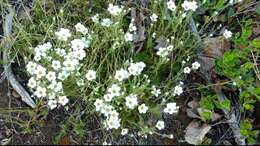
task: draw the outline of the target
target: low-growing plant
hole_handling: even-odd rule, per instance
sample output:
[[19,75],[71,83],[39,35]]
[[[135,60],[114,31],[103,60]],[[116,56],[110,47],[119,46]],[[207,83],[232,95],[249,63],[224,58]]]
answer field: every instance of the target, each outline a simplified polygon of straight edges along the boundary
[[[238,1],[229,2],[225,0],[215,1],[171,1],[157,0],[147,3],[139,1],[131,3],[116,1],[107,1],[97,0],[89,2],[78,0],[67,1],[54,8],[51,0],[43,6],[42,1],[39,0],[35,2],[33,15],[28,15],[28,19],[20,22],[16,21],[15,26],[16,40],[13,45],[14,54],[21,54],[26,64],[26,74],[29,78],[27,85],[32,96],[44,117],[52,110],[63,108],[67,111],[73,111],[61,126],[61,130],[54,140],[56,144],[71,130],[81,138],[86,134],[87,120],[91,117],[99,117],[100,129],[116,137],[131,135],[147,138],[147,135],[153,134],[173,139],[173,135],[165,130],[168,126],[164,119],[168,116],[177,114],[180,106],[174,100],[184,93],[186,85],[182,82],[190,73],[195,72],[201,67],[196,58],[202,42],[198,39],[198,35],[209,28],[211,20],[221,11]],[[260,90],[256,83],[255,71],[253,71],[254,65],[249,57],[253,50],[259,49],[259,39],[248,41],[251,34],[251,20],[246,20],[241,33],[232,34],[231,30],[223,29],[223,39],[234,41],[234,49],[228,51],[216,61],[216,69],[218,74],[229,79],[223,86],[237,90],[239,94],[239,98],[245,112],[253,108],[256,101],[260,99]],[[203,122],[210,122],[215,110],[221,109],[230,112],[232,104],[228,98],[222,101],[207,87],[198,88],[202,97],[200,101],[200,117]],[[255,139],[256,131],[252,131],[249,120],[241,123],[241,134],[251,143]],[[190,26],[194,16],[198,16],[206,8],[210,14],[205,19],[205,25]],[[212,143],[211,139],[205,139],[205,144]],[[230,9],[228,16],[232,17],[234,12]],[[83,107],[74,106],[82,102]],[[197,26],[202,31],[193,30]],[[103,138],[106,144],[106,137]]]
[[[153,134],[166,135],[157,131],[163,130],[166,126],[163,120],[163,113],[165,115],[178,113],[179,106],[174,102],[175,97],[181,95],[183,90],[182,76],[198,69],[201,65],[196,61],[189,67],[192,58],[188,57],[191,53],[193,47],[197,45],[188,27],[188,21],[194,11],[198,8],[198,4],[194,1],[190,2],[186,1],[177,5],[172,1],[167,2],[163,1],[154,1],[150,3],[151,11],[143,18],[152,23],[145,25],[147,32],[144,42],[144,48],[138,53],[134,49],[135,42],[140,36],[141,28],[137,18],[133,17],[129,20],[130,9],[122,5],[116,5],[111,3],[107,4],[107,10],[101,13],[95,14],[90,13],[88,21],[77,22],[81,19],[75,19],[71,22],[65,21],[71,19],[68,15],[70,9],[61,9],[57,12],[54,10],[49,11],[55,16],[47,16],[38,2],[35,7],[35,18],[42,20],[38,26],[44,29],[37,33],[35,38],[27,37],[26,34],[36,29],[36,24],[27,29],[22,27],[18,29],[18,40],[14,46],[18,48],[22,40],[26,40],[21,49],[20,53],[24,54],[27,63],[26,69],[30,77],[28,84],[33,97],[42,106],[47,107],[51,110],[63,107],[69,108],[70,103],[79,98],[92,106],[92,114],[97,113],[100,117],[103,124],[101,127],[108,130],[112,130],[114,135],[124,135],[130,132],[138,131],[142,135]],[[156,38],[160,38],[165,43],[157,42]],[[78,134],[82,135],[82,132],[76,129],[82,129],[75,127]],[[39,33],[45,34],[43,38]],[[84,16],[81,20],[85,20]]]

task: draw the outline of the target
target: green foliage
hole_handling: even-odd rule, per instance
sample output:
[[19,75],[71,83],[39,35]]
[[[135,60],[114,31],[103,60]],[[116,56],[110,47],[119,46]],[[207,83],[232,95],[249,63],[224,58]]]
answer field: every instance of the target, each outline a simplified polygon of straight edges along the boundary
[[249,120],[245,120],[241,122],[240,127],[240,132],[242,136],[244,136],[247,141],[248,144],[254,144],[256,140],[257,136],[259,132],[256,130],[252,130],[252,125],[250,121]]
[[242,29],[242,33],[237,33],[234,40],[236,48],[225,53],[222,58],[221,58],[216,61],[217,69],[218,73],[224,75],[233,81],[238,88],[242,88],[242,90],[240,94],[240,100],[246,110],[253,107],[253,105],[249,105],[254,103],[257,96],[257,88],[255,85],[256,78],[253,69],[254,65],[248,56],[252,55],[249,48],[254,47],[258,47],[258,41],[259,40],[255,39],[251,42],[247,39],[251,36],[252,32],[252,28],[251,26],[252,20],[247,20],[249,21],[246,21],[244,26]]
[[[231,88],[236,89],[239,93],[240,102],[243,106],[243,110],[246,111],[254,108],[254,105],[257,100],[260,101],[259,95],[260,89],[256,84],[257,79],[253,69],[254,65],[252,61],[249,56],[251,56],[251,51],[257,51],[260,43],[259,39],[253,39],[251,42],[249,39],[252,33],[252,20],[249,19],[243,23],[242,29],[242,33],[236,33],[234,40],[233,40],[235,44],[235,48],[225,53],[222,58],[220,58],[216,61],[216,65],[218,73],[225,76],[229,78],[233,83],[232,85],[227,85]],[[250,120],[244,120],[240,126],[241,130],[240,131],[243,136],[247,139],[248,144],[253,144],[257,135],[258,131],[252,130],[252,126]],[[219,105],[228,105],[228,103],[223,103]]]
[[202,97],[200,101],[200,106],[202,109],[201,113],[200,114],[203,121],[210,121],[212,117],[212,113],[213,114],[215,109],[220,109],[228,111],[230,110],[231,104],[229,100],[227,99],[226,99],[222,101],[220,101],[220,99],[215,95],[211,96],[213,95],[209,95],[205,97]]

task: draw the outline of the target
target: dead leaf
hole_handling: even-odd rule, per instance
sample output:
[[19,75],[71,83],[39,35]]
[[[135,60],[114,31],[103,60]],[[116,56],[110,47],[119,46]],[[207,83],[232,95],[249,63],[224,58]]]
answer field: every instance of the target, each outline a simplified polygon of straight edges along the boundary
[[194,100],[190,101],[187,105],[188,107],[186,111],[188,117],[201,119],[197,110],[197,109],[199,106],[199,102]]
[[145,33],[145,28],[146,10],[145,10],[148,5],[149,1],[145,0],[144,0],[140,2],[142,2],[141,8],[138,11],[136,8],[132,8],[131,11],[131,19],[134,20],[135,25],[137,29],[136,34],[135,32],[133,43],[134,41],[134,51],[135,49],[137,53],[141,51],[143,47],[144,42],[146,38]]
[[188,117],[192,118],[196,118],[200,119],[200,117],[197,113],[196,115],[197,112],[192,109],[188,108],[187,108],[186,112]]
[[199,144],[202,142],[205,136],[209,131],[211,128],[211,126],[206,124],[200,125],[199,121],[195,120],[193,120],[188,126],[186,129],[185,140],[190,144],[198,145]]
[[203,54],[199,56],[199,62],[201,63],[201,67],[202,71],[207,72],[211,71],[213,69],[214,65],[214,63],[215,59],[223,56],[224,52],[230,49],[231,45],[229,41],[225,39],[221,36],[222,37],[210,38],[206,38],[203,43],[204,45],[204,50]]
[[260,35],[260,27],[253,27],[253,32],[256,36]]
[[198,57],[198,61],[201,65],[200,71],[204,76],[207,81],[211,81],[212,78],[215,74],[214,67],[215,59],[223,56],[224,52],[230,49],[231,45],[229,41],[220,36],[221,37],[212,38],[208,38],[204,39],[203,43],[204,45],[203,51]]
[[212,115],[211,120],[213,122],[218,120],[224,116],[214,112]]
[[12,138],[11,136],[10,138],[6,138],[1,140],[0,144],[3,145],[10,145]]
[[65,136],[60,140],[59,145],[70,145],[71,143],[70,137],[66,135],[67,136]]
[[189,105],[187,106],[193,109],[197,109],[199,106],[199,102],[194,100],[190,101],[187,105]]
[[20,98],[21,97],[14,89],[12,92],[12,96],[16,98]]

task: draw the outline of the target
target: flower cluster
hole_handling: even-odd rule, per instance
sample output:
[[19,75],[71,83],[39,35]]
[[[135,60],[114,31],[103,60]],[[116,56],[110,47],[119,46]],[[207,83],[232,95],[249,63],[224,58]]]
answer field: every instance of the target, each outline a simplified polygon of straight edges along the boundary
[[171,52],[173,49],[173,45],[170,45],[166,47],[160,47],[156,53],[157,55],[163,58],[167,57]]
[[[125,113],[134,112],[134,114],[138,114],[135,111],[137,110],[140,115],[144,115],[148,112],[151,107],[141,98],[143,92],[140,88],[144,88],[144,85],[140,86],[131,84],[133,87],[128,88],[127,83],[137,78],[135,77],[141,76],[144,70],[147,65],[143,62],[139,62],[133,63],[133,62],[128,65],[127,69],[122,68],[116,71],[111,84],[106,90],[103,96],[96,99],[94,104],[97,112],[101,113],[105,119],[104,120],[104,126],[108,129],[118,129],[122,127],[122,122],[127,119],[122,119],[120,115],[124,115]],[[177,113],[179,108],[174,102],[166,103],[166,107],[162,111],[169,114]],[[151,89],[150,96],[158,97],[162,94],[161,90],[152,85],[150,88]],[[162,130],[165,126],[163,121],[159,120],[155,125],[158,130]],[[174,94],[179,95],[182,93],[182,89],[181,85],[177,85],[174,89]],[[128,132],[128,128],[122,128],[121,135],[126,135]],[[142,75],[146,79],[149,77],[145,74]],[[147,80],[148,85],[149,87],[149,81]]]
[[134,40],[134,36],[136,33],[137,28],[136,27],[134,23],[135,20],[133,19],[131,19],[131,23],[129,24],[129,28],[128,33],[127,31],[124,37],[126,42],[132,42]]
[[187,66],[188,67],[185,67],[183,71],[185,74],[189,74],[191,71],[191,69],[196,70],[198,70],[200,66],[200,65],[196,60],[193,64],[192,62],[192,67],[191,68]]
[[[59,106],[66,106],[69,102],[69,95],[64,91],[66,83],[76,82],[70,85],[78,85],[83,92],[78,93],[88,102],[95,106],[95,111],[100,114],[104,127],[108,130],[121,130],[121,135],[126,135],[132,126],[151,134],[153,130],[162,130],[167,126],[162,119],[153,120],[146,120],[153,114],[157,114],[160,109],[160,114],[171,115],[178,112],[179,108],[173,100],[173,96],[180,96],[184,91],[184,86],[182,82],[168,89],[169,86],[165,87],[163,82],[155,86],[158,81],[150,80],[149,76],[153,76],[154,71],[160,68],[161,62],[153,64],[148,66],[136,56],[132,54],[123,57],[115,61],[111,60],[112,64],[107,71],[101,67],[105,64],[101,64],[96,71],[94,68],[96,62],[92,61],[93,64],[88,64],[90,59],[88,59],[96,56],[86,56],[102,49],[106,54],[109,59],[117,56],[114,52],[120,54],[127,54],[130,49],[124,46],[121,51],[120,45],[125,44],[130,45],[136,41],[137,27],[138,23],[132,17],[126,33],[124,27],[120,24],[123,14],[127,10],[122,6],[109,4],[107,8],[108,15],[97,14],[90,18],[95,27],[89,28],[78,22],[74,27],[74,32],[66,28],[61,28],[54,34],[55,40],[39,45],[33,49],[33,60],[28,63],[26,68],[31,77],[29,80],[28,85],[32,92],[34,97],[40,98],[44,98],[49,108],[53,109]],[[165,47],[160,47],[153,55],[157,56],[161,59],[169,60],[168,56],[175,50],[179,49],[179,45],[175,45],[174,37],[171,37],[171,41],[167,40]],[[185,11],[179,16],[185,18],[187,11],[195,11],[198,7],[195,1],[186,1],[181,5]],[[199,62],[195,62],[190,66],[184,66],[183,73],[188,74],[194,70],[198,70],[200,66]],[[167,0],[167,8],[174,13],[178,9],[173,0]],[[159,12],[152,12],[150,18],[152,24],[157,22],[161,15]],[[144,125],[140,125],[136,126],[125,117],[130,117],[137,118],[132,121],[144,121]],[[152,32],[152,27],[151,32],[154,39],[161,34],[157,32]],[[183,47],[186,40],[180,39],[179,43]],[[167,85],[171,85],[175,83],[175,79],[171,79]],[[103,47],[96,47],[95,45],[101,41]],[[230,32],[224,32],[224,36],[230,37]],[[103,36],[99,34],[105,34],[107,40],[103,41]],[[128,60],[130,56],[139,61]],[[110,71],[115,65],[117,69]],[[103,75],[108,78],[103,80]],[[114,35],[107,35],[108,32]],[[147,76],[144,72],[150,73]],[[98,40],[92,41],[93,38]],[[111,47],[113,50],[109,52]],[[96,55],[102,53],[98,52]],[[123,64],[116,64],[119,62]]]
[[117,6],[119,5],[114,5],[110,3],[108,6],[108,9],[107,9],[110,14],[114,16],[117,16],[121,14],[123,10],[123,7]]
[[[105,93],[103,97],[96,99],[96,100],[94,104],[96,108],[96,112],[97,111],[104,115],[106,118],[104,125],[109,129],[117,129],[120,127],[120,123],[121,119],[119,118],[119,114],[115,107],[111,104],[113,100],[121,99],[119,98],[123,96],[124,96],[125,101],[125,105],[128,109],[132,110],[136,107],[138,106],[138,95],[132,93],[126,96],[125,95],[122,88],[119,84],[120,83],[129,78],[131,76],[136,76],[140,75],[146,65],[142,62],[138,62],[136,63],[131,63],[128,68],[128,70],[122,68],[119,70],[117,70],[114,76],[114,79],[118,81],[119,83],[115,83],[110,86],[107,90],[106,95]],[[144,105],[146,104],[143,104],[138,107],[140,113],[146,113],[147,109],[149,108]]]
[[185,11],[189,11],[189,10],[193,11],[197,11],[195,10],[199,7],[198,6],[196,1],[189,1],[185,0],[182,4],[181,6],[183,7]]
[[[56,108],[59,105],[65,106],[70,100],[65,96],[63,89],[63,81],[67,79],[69,76],[74,74],[79,71],[82,65],[80,62],[86,57],[86,48],[88,48],[90,41],[89,36],[87,39],[86,37],[88,30],[85,26],[80,23],[75,25],[76,32],[80,32],[80,37],[73,39],[71,34],[70,29],[60,28],[55,34],[57,41],[53,43],[48,42],[37,46],[33,49],[34,55],[34,59],[28,63],[26,67],[27,71],[31,76],[28,83],[28,87],[31,88],[34,97],[41,98],[46,98],[49,108],[52,109]],[[62,43],[64,45],[58,45]],[[93,74],[91,78],[93,80]],[[58,42],[61,41],[61,43]]]

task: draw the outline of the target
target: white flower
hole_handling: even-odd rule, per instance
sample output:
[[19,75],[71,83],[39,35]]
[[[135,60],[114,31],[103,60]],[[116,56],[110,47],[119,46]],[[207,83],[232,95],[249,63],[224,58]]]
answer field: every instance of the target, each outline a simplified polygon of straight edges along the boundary
[[76,58],[80,60],[84,59],[86,56],[86,52],[83,50],[77,50],[73,52]]
[[75,39],[71,41],[71,46],[73,50],[79,50],[84,49],[85,45],[85,43],[80,39]]
[[93,70],[89,70],[85,76],[87,79],[87,80],[91,81],[96,79],[96,72]]
[[115,119],[119,119],[119,113],[115,110],[111,110],[109,113],[109,118]]
[[28,87],[33,88],[35,88],[37,84],[35,79],[32,77],[29,79],[27,86],[28,84]]
[[103,104],[101,108],[101,111],[99,111],[107,117],[109,116],[110,112],[114,109],[113,106],[109,105]]
[[77,23],[75,26],[77,32],[79,32],[83,34],[84,35],[86,35],[88,33],[88,29],[83,25],[81,23]]
[[120,12],[121,14],[123,9],[117,5],[109,4],[108,9],[107,9],[111,15],[115,16],[120,15]]
[[98,23],[99,21],[99,14],[97,14],[91,17],[91,18],[93,22]]
[[58,79],[60,79],[62,81],[66,79],[69,75],[69,73],[65,70],[64,70],[58,74]]
[[230,0],[229,2],[230,4],[234,4],[238,2],[242,2],[244,0]]
[[120,96],[121,95],[120,90],[121,92],[121,88],[116,84],[113,84],[108,90],[108,94],[109,92],[110,96],[117,97],[115,96]]
[[56,92],[59,92],[63,90],[62,82],[58,82],[54,81],[52,83],[54,86],[53,90]]
[[138,106],[138,110],[140,114],[141,113],[142,115],[142,113],[146,113],[148,109],[148,107],[144,104],[140,104],[142,105]]
[[48,103],[47,103],[50,109],[52,110],[57,107],[57,101],[55,100],[48,100]]
[[199,69],[200,65],[197,61],[192,64],[192,69],[196,70]]
[[107,143],[105,140],[102,145],[111,145],[111,143]]
[[65,96],[59,96],[58,99],[58,103],[62,105],[63,106],[65,106],[69,101],[69,99]]
[[84,43],[85,44],[85,48],[88,48],[90,45],[92,39],[90,34],[89,36],[88,34],[88,38],[84,37],[81,38],[81,39]]
[[197,3],[196,1],[189,1],[185,0],[182,4],[181,6],[183,7],[185,11],[191,10],[194,11],[198,8]]
[[136,94],[131,94],[125,98],[126,100],[126,105],[129,109],[133,109],[138,105],[137,96]]
[[155,86],[152,86],[152,90],[151,93],[157,97],[161,94],[161,93],[160,89],[156,89]]
[[171,135],[168,135],[170,139],[173,139],[174,138],[173,134],[169,134]]
[[34,74],[35,71],[37,67],[37,64],[31,61],[29,62],[28,63],[26,66],[27,73],[28,71],[30,74]]
[[47,96],[49,100],[53,100],[56,99],[56,93],[52,92],[49,92]]
[[185,12],[180,16],[183,18],[185,18],[187,14]]
[[111,19],[107,18],[103,19],[102,18],[100,25],[101,23],[101,26],[109,27],[112,23]]
[[174,87],[174,91],[173,93],[174,97],[176,95],[181,95],[183,92],[183,88],[179,85],[178,85]]
[[166,113],[170,114],[177,113],[179,108],[180,107],[176,106],[176,103],[167,103],[166,107],[163,111]]
[[227,40],[229,38],[232,37],[232,32],[226,29],[225,28],[223,35]]
[[56,73],[52,71],[50,71],[46,76],[46,78],[50,81],[56,80]]
[[129,76],[129,72],[128,74],[127,70],[121,69],[117,71],[116,72],[115,77],[113,77],[119,81],[123,81],[123,80],[128,78]]
[[63,41],[67,41],[70,36],[71,38],[71,34],[69,29],[59,28],[61,29],[57,32],[55,32],[55,34],[59,40]]
[[105,94],[103,97],[106,102],[111,102],[114,96],[110,94]]
[[34,59],[36,61],[40,61],[41,59],[41,54],[35,54]]
[[169,54],[169,50],[168,52],[167,48],[163,47],[160,47],[156,53],[156,55],[163,57],[167,57]]
[[131,63],[129,67],[128,66],[128,70],[130,74],[135,76],[140,75],[146,65],[142,62],[137,62],[139,63]]
[[128,32],[124,35],[124,37],[126,42],[130,42],[133,41],[133,34],[132,34]]
[[77,65],[79,64],[78,60],[74,59],[70,60],[65,60],[63,63],[64,67],[65,65],[65,70],[70,71],[71,71],[75,70]]
[[84,80],[82,79],[80,79],[75,83],[79,86],[83,86],[84,84]]
[[169,0],[167,3],[167,8],[172,11],[174,11],[176,8],[176,6],[173,0]]
[[158,130],[161,130],[165,128],[165,126],[164,121],[161,121],[161,120],[157,122],[156,127]]
[[63,57],[66,55],[66,51],[65,50],[60,48],[56,48],[55,50],[57,54]]
[[39,79],[46,75],[46,69],[40,65],[38,65],[36,71],[35,69],[35,73],[38,80]]
[[187,74],[188,74],[192,71],[191,70],[189,67],[185,67],[184,69],[184,73]]
[[110,118],[108,119],[107,119],[106,123],[108,127],[108,129],[118,129],[120,126],[120,119],[116,119]]
[[129,23],[129,31],[132,32],[137,30],[136,26],[134,25],[134,21],[131,21],[130,25]]
[[39,98],[44,97],[46,97],[47,93],[46,95],[46,88],[39,86],[35,89],[37,90],[34,92],[35,96]]
[[128,129],[126,128],[125,128],[121,130],[121,135],[126,135],[128,133]]
[[96,99],[95,103],[94,104],[96,108],[96,111],[100,111],[103,106],[103,100],[99,99]]
[[47,57],[47,51],[48,51],[52,48],[52,44],[49,42],[45,43],[41,45],[38,45],[34,50],[35,54],[35,58],[34,59],[39,61],[41,58],[42,57]]
[[171,45],[167,47],[160,47],[156,53],[158,56],[163,57],[167,57],[173,49],[173,46]]
[[150,17],[151,21],[156,22],[158,18],[158,17],[154,12]]

